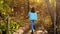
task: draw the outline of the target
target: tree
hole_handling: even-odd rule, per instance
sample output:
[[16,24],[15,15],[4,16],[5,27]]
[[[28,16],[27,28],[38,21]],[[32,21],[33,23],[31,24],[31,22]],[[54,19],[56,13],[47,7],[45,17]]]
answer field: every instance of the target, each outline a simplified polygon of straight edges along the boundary
[[57,5],[56,6],[57,10],[56,8],[57,18],[56,16],[57,20],[56,18],[57,28],[57,34],[60,34],[60,0],[56,0]]
[[55,28],[56,22],[56,13],[54,13],[51,6],[49,2],[49,0],[45,0],[45,1],[47,4],[48,9],[51,17],[52,22],[54,25],[54,34],[56,34],[56,26]]

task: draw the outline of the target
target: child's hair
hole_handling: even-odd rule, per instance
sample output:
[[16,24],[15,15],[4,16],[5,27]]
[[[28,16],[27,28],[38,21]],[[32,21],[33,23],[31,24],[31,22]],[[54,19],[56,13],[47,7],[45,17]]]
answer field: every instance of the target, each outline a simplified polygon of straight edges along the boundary
[[34,13],[35,13],[35,9],[36,8],[32,7],[31,12]]

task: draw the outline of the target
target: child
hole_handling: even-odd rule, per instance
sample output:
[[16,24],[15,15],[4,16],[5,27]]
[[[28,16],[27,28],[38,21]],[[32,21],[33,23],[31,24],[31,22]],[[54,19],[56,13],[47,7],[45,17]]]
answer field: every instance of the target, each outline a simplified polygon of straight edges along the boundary
[[31,12],[30,10],[28,14],[31,25],[32,32],[33,34],[34,28],[34,24],[35,26],[34,21],[37,20],[37,14],[34,7],[32,7]]

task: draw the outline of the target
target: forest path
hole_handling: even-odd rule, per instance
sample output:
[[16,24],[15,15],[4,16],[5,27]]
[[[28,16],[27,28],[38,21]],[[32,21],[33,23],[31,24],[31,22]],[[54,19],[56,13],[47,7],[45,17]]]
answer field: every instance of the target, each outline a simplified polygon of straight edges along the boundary
[[[25,23],[25,26],[23,27],[18,27],[20,28],[13,33],[14,34],[31,34],[32,30],[31,32],[30,25],[30,23]],[[38,30],[38,28],[40,24],[39,24],[35,26],[35,29],[34,34],[40,34],[44,32],[42,30]],[[46,32],[48,31],[45,31],[45,34],[48,34]],[[38,27],[37,28],[37,26],[38,26]],[[37,30],[36,31],[36,29],[37,29]]]

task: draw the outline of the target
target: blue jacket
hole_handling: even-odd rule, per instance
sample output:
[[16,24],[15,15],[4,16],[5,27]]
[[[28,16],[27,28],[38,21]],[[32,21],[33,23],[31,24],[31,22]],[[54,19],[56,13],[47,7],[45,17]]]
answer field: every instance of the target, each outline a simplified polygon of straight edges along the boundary
[[35,13],[37,12],[33,13],[30,11],[29,10],[28,17],[29,15],[29,20],[37,20],[37,13]]

